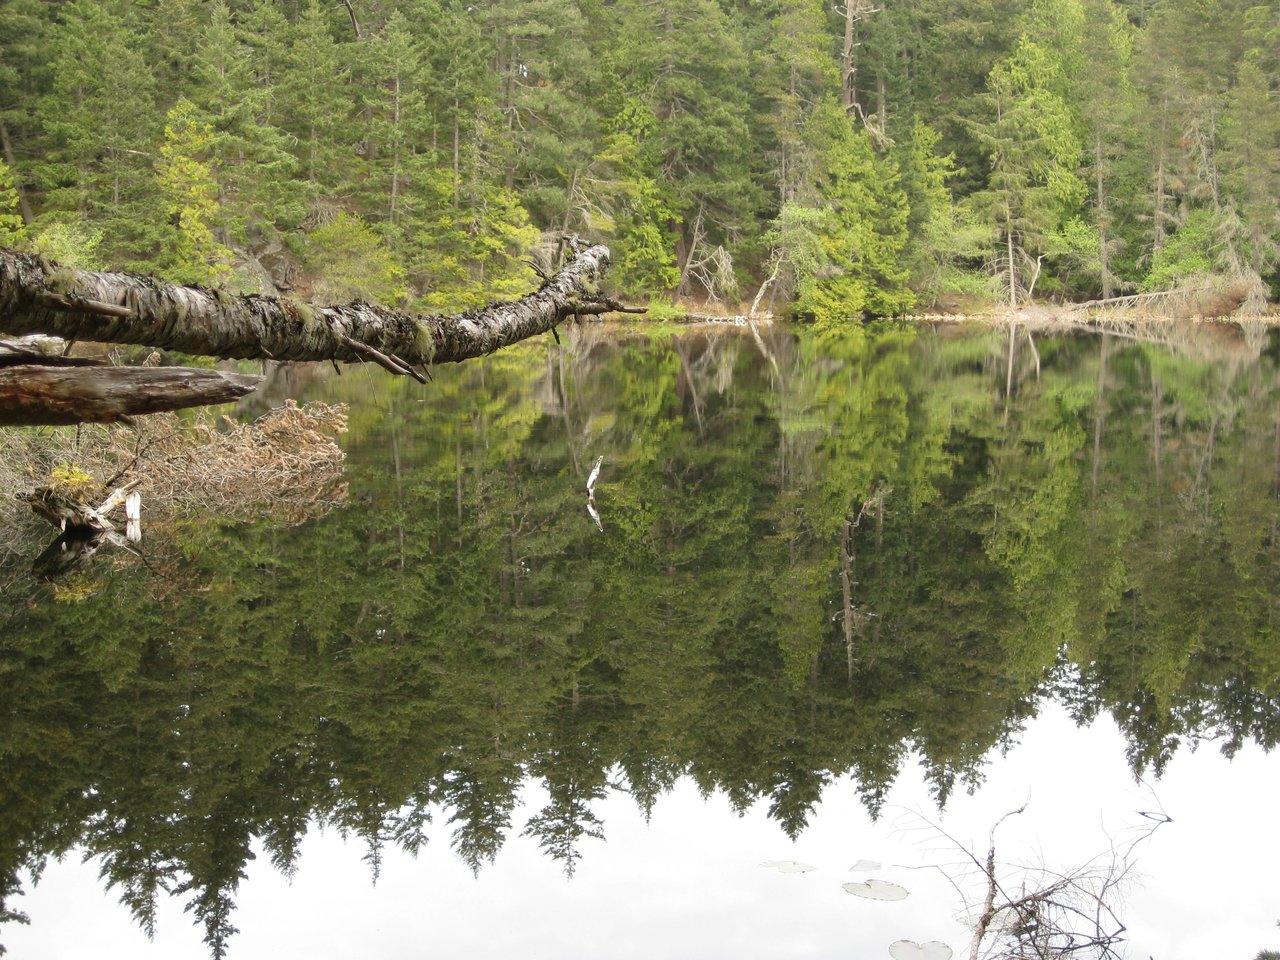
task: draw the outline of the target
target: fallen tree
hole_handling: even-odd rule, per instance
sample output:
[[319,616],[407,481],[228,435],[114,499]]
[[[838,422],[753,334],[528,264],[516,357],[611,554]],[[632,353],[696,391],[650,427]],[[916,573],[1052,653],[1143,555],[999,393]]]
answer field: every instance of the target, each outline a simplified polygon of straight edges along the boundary
[[[398,375],[408,375],[425,383],[430,366],[480,357],[557,327],[565,319],[611,312],[641,312],[600,294],[599,281],[610,260],[609,248],[599,245],[577,250],[562,270],[545,279],[537,291],[511,302],[452,316],[411,316],[361,301],[317,308],[286,298],[251,295],[237,296],[197,286],[180,286],[133,274],[77,270],[9,249],[0,249],[0,330],[16,335],[41,334],[76,341],[139,345],[219,358],[294,361],[373,362]],[[126,412],[103,414],[92,386],[84,391],[82,410],[77,411],[75,398],[63,397],[56,420],[38,421],[39,406],[21,396],[28,385],[22,375],[0,379],[0,410],[23,408],[23,423],[66,423],[68,415],[87,420],[118,419]],[[174,395],[172,405],[147,408],[161,410],[221,401]],[[74,383],[86,374],[81,370],[68,373],[61,381]]]
[[0,368],[0,426],[69,425],[85,422],[109,423],[122,421],[134,415],[168,411],[187,407],[230,402],[250,393],[263,378],[200,368],[161,367],[70,366],[25,364]]

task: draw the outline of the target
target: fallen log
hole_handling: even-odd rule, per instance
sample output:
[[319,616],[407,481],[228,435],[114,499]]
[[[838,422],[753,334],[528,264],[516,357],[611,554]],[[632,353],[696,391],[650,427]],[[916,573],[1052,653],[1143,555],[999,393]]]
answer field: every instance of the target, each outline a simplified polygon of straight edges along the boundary
[[179,286],[132,274],[76,270],[8,249],[0,249],[0,328],[12,334],[41,333],[70,340],[133,344],[215,357],[293,360],[373,361],[393,372],[425,380],[418,368],[479,357],[534,335],[550,331],[567,318],[614,312],[641,312],[600,295],[597,282],[610,261],[609,248],[598,245],[578,251],[560,272],[545,280],[537,291],[517,300],[454,316],[411,316],[361,301],[319,308],[286,299],[256,295],[235,296],[197,286]]
[[112,423],[132,416],[233,401],[251,392],[263,378],[206,369],[178,367],[68,367],[29,364],[0,367],[0,426],[68,425],[84,422]]

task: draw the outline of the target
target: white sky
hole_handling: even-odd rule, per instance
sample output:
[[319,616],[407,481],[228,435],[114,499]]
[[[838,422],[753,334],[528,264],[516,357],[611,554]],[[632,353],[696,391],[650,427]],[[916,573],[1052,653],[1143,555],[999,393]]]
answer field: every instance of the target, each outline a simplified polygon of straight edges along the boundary
[[[647,826],[627,796],[613,796],[598,806],[608,841],[586,841],[577,874],[572,881],[527,838],[512,836],[494,864],[476,877],[449,851],[443,818],[438,818],[432,841],[416,860],[388,849],[378,887],[372,888],[361,843],[346,844],[333,833],[309,835],[292,885],[259,858],[238,893],[231,960],[448,957],[511,958],[886,958],[892,940],[946,941],[964,958],[968,940],[957,894],[936,871],[911,868],[955,859],[943,844],[919,829],[921,812],[956,836],[983,847],[992,820],[1031,797],[1027,813],[1003,826],[997,840],[1002,859],[1070,866],[1098,852],[1144,822],[1135,811],[1159,808],[1174,818],[1140,848],[1140,884],[1131,888],[1123,915],[1131,932],[1128,955],[1143,960],[1251,960],[1261,948],[1280,948],[1280,884],[1275,879],[1280,839],[1268,813],[1280,792],[1280,759],[1249,745],[1230,763],[1211,748],[1179,752],[1154,790],[1134,783],[1125,764],[1123,742],[1108,718],[1078,731],[1059,708],[1050,706],[1005,759],[995,758],[986,783],[974,796],[956,795],[941,818],[931,808],[918,766],[905,768],[880,823],[871,824],[848,779],[830,787],[807,832],[793,845],[766,815],[764,802],[738,818],[721,796],[704,801],[687,780],[660,801]],[[13,905],[30,913],[31,927],[7,926],[0,937],[15,960],[203,959],[209,955],[179,901],[163,903],[156,940],[151,944],[96,878],[96,866],[73,860],[49,865],[42,883]],[[899,883],[912,891],[907,901],[888,903],[860,900],[843,892],[840,883],[872,876]],[[769,859],[798,859],[819,869],[787,876],[759,866]],[[873,873],[848,873],[857,859],[879,860],[885,868]],[[524,800],[535,811],[541,803],[541,791],[530,786]]]

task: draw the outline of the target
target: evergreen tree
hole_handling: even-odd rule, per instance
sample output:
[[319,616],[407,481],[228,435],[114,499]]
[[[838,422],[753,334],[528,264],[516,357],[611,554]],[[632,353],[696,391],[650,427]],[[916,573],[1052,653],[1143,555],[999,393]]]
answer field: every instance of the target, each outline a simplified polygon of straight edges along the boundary
[[[258,34],[264,44],[262,62],[256,71],[262,76],[270,69],[278,71],[273,82],[274,95],[269,106],[279,128],[288,134],[297,163],[295,169],[303,189],[305,203],[322,197],[331,201],[347,183],[358,180],[356,146],[358,135],[353,128],[356,106],[349,58],[333,34],[326,6],[308,1],[295,25],[276,21],[271,32]],[[263,18],[275,4],[263,3]],[[266,37],[279,38],[266,46]]]
[[376,200],[378,217],[394,227],[404,212],[407,172],[417,143],[421,143],[431,122],[420,76],[422,52],[404,17],[398,11],[392,13],[385,27],[368,45],[371,49],[366,61],[365,106],[368,135],[365,139],[370,168],[365,189]]
[[15,247],[25,238],[25,225],[20,212],[19,198],[15,186],[12,172],[4,160],[0,158],[0,246]]
[[37,101],[48,82],[48,58],[44,50],[54,6],[38,0],[12,0],[0,5],[0,160],[8,165],[15,181],[13,185],[24,222],[30,221],[34,215],[28,195],[32,187],[31,162],[37,152],[38,124],[34,116]]
[[809,114],[825,92],[833,89],[837,81],[834,62],[831,58],[824,5],[816,0],[783,0],[768,27],[762,48],[754,56],[755,89],[760,99],[760,116],[756,126],[767,132],[772,164],[773,193],[779,205],[797,200],[803,184],[812,172],[812,154],[804,137],[804,126]]
[[670,186],[673,217],[667,225],[681,277],[680,286],[686,286],[690,264],[707,256],[718,245],[729,243],[760,207],[760,196],[752,175],[749,144],[746,58],[740,48],[734,26],[721,6],[711,0],[693,0],[683,3],[622,0],[617,4],[613,64],[624,97],[639,97],[657,118],[656,140],[660,163],[658,180]]
[[1126,18],[1111,0],[1083,0],[1081,42],[1085,54],[1073,64],[1071,101],[1081,119],[1086,176],[1090,186],[1090,222],[1096,234],[1096,244],[1090,258],[1095,261],[1101,296],[1108,299],[1124,281],[1117,272],[1117,256],[1121,254],[1126,195],[1121,186],[1125,172],[1125,158],[1139,154],[1139,145],[1132,133],[1137,112],[1136,96],[1130,81],[1132,31]]
[[500,120],[490,132],[502,135],[486,147],[500,158],[504,187],[518,191],[534,219],[550,228],[566,228],[576,219],[581,220],[580,180],[584,175],[600,131],[600,114],[597,104],[602,79],[592,60],[592,29],[584,5],[601,17],[594,3],[585,4],[579,0],[491,0],[485,7],[483,22],[493,41],[492,65],[497,87],[495,101]]
[[898,183],[898,173],[891,160],[875,156],[868,134],[854,126],[854,122],[834,99],[827,99],[813,112],[806,133],[815,146],[817,171],[812,189],[825,213],[821,234],[826,263],[823,274],[800,286],[798,307],[824,325],[846,321],[867,314],[884,316],[902,313],[914,302],[907,284],[909,274],[901,258],[907,244],[908,202]]
[[1024,300],[1038,279],[1051,235],[1077,211],[1086,189],[1077,175],[1081,146],[1073,115],[1060,92],[1065,82],[1061,61],[1055,52],[1024,35],[1012,56],[998,64],[989,77],[989,120],[970,124],[975,136],[991,153],[991,172],[987,188],[972,198],[977,210],[994,229],[992,262],[999,267],[992,272],[1001,279],[1011,310]]
[[344,212],[308,233],[305,253],[307,264],[321,278],[314,292],[315,299],[327,303],[363,299],[394,306],[398,305],[405,299],[404,270],[396,261],[394,253],[388,249],[375,232],[357,216]]
[[219,216],[216,229],[224,246],[247,243],[251,231],[272,230],[278,219],[286,223],[300,212],[292,200],[295,192],[291,179],[296,163],[286,150],[284,135],[267,121],[267,106],[273,91],[263,86],[255,73],[253,53],[241,40],[241,32],[227,4],[218,0],[210,8],[209,20],[194,58],[194,73],[190,96],[199,111],[199,118],[211,127],[213,135],[210,145],[212,168],[218,187]]
[[231,252],[215,239],[213,228],[218,216],[217,185],[207,158],[213,141],[213,128],[198,119],[194,104],[181,97],[177,104],[169,111],[157,168],[161,194],[165,198],[166,209],[176,228],[176,239],[166,254],[169,259],[167,274],[176,282],[217,286],[231,276]]
[[1268,274],[1280,260],[1280,153],[1280,106],[1260,67],[1250,59],[1239,67],[1236,84],[1229,94],[1223,123],[1222,150],[1223,181],[1226,194],[1239,220],[1243,244],[1242,258],[1257,276]]
[[668,228],[678,218],[670,188],[660,182],[661,147],[658,138],[658,122],[649,105],[636,98],[629,98],[609,124],[610,130],[594,159],[588,175],[597,185],[592,199],[605,218],[601,226],[607,226],[617,247],[615,279],[623,290],[633,293],[654,293],[676,288],[681,278]]
[[51,142],[38,174],[46,188],[46,200],[53,209],[76,214],[104,231],[109,246],[101,252],[110,262],[144,267],[154,255],[163,206],[158,197],[152,169],[153,148],[161,117],[156,108],[154,79],[144,58],[135,55],[143,45],[134,27],[110,4],[76,0],[63,8],[61,20],[49,36],[53,84],[50,93],[40,101],[38,117]]
[[985,291],[987,284],[976,268],[982,261],[987,232],[968,210],[954,201],[950,186],[957,174],[953,155],[940,156],[937,152],[941,136],[921,120],[916,120],[908,137],[899,141],[890,153],[900,172],[900,184],[908,206],[906,227],[907,243],[901,257],[910,274],[910,287],[922,302],[935,303],[944,296],[959,294],[979,294]]

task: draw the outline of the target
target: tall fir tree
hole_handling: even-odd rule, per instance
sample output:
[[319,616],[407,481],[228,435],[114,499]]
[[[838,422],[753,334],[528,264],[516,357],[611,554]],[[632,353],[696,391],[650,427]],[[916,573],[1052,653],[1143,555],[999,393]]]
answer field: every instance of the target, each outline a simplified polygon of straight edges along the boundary
[[829,325],[860,319],[863,315],[888,316],[900,314],[914,303],[908,284],[909,272],[902,257],[907,245],[908,200],[899,185],[896,164],[875,154],[869,136],[836,100],[828,98],[814,112],[805,131],[816,150],[816,174],[811,188],[825,217],[820,233],[825,262],[824,269],[801,284],[797,307],[813,315],[820,324]]
[[994,68],[988,80],[988,120],[971,123],[972,132],[990,153],[990,175],[987,188],[971,197],[978,214],[992,227],[991,261],[1010,308],[1015,310],[1033,290],[1043,266],[1043,259],[1055,231],[1079,209],[1086,187],[1077,175],[1082,149],[1074,116],[1061,93],[1065,82],[1061,61],[1054,51],[1024,34],[1013,54]]
[[267,120],[267,106],[274,91],[262,85],[255,71],[252,51],[242,40],[236,17],[222,0],[218,0],[210,8],[209,20],[194,58],[190,97],[200,113],[198,118],[209,125],[214,133],[210,146],[213,173],[218,185],[219,218],[216,226],[220,242],[227,246],[248,243],[252,235],[261,231],[274,232],[277,224],[295,225],[300,214],[293,177],[296,165],[281,131]]
[[144,46],[134,24],[113,4],[76,0],[63,8],[60,22],[49,32],[49,55],[53,80],[51,91],[40,102],[37,116],[48,137],[48,149],[38,172],[52,217],[71,215],[103,230],[108,244],[99,253],[110,263],[143,267],[152,264],[163,223],[152,165],[154,143],[159,132],[161,115],[157,109],[155,80],[144,57],[135,55]]
[[17,246],[25,237],[26,232],[24,220],[21,214],[19,198],[12,172],[4,160],[0,158],[0,246],[11,247]]
[[184,97],[168,113],[157,169],[160,190],[175,230],[174,242],[163,252],[167,275],[175,282],[219,286],[231,277],[231,251],[216,239],[213,227],[218,218],[217,184],[208,159],[214,137],[212,127],[199,119],[195,106]]
[[1223,123],[1222,150],[1224,193],[1240,226],[1242,260],[1258,278],[1272,272],[1280,259],[1280,106],[1260,66],[1251,60],[1240,65],[1235,85],[1228,95]]

